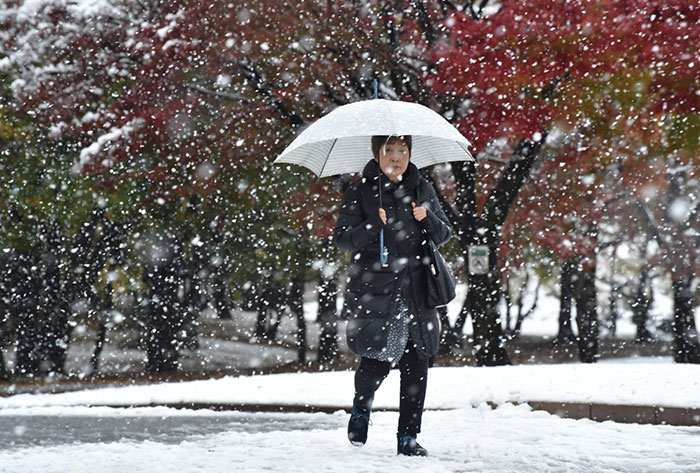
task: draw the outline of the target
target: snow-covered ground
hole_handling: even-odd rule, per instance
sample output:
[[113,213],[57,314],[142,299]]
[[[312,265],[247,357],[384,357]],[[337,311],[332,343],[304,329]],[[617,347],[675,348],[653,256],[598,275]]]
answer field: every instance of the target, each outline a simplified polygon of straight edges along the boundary
[[[700,407],[700,367],[672,364],[669,358],[593,364],[529,365],[492,368],[431,368],[422,433],[418,440],[431,452],[428,458],[408,458],[395,456],[397,412],[374,411],[368,444],[362,448],[351,447],[346,438],[347,415],[343,410],[332,413],[261,413],[179,410],[160,407],[119,409],[86,405],[164,402],[237,402],[349,406],[352,394],[352,372],[282,374],[105,389],[50,395],[18,395],[0,400],[0,473],[57,472],[263,472],[487,472],[688,473],[700,470],[700,428],[628,424],[566,419],[506,403],[493,410],[482,401],[542,399]],[[397,407],[399,373],[393,370],[378,392],[375,407]]]
[[[378,412],[373,415],[368,444],[361,448],[351,447],[346,437],[347,414],[264,414],[192,412],[169,409],[109,410],[98,408],[60,413],[64,416],[84,417],[84,423],[93,427],[94,439],[14,446],[4,443],[0,448],[0,473],[101,472],[187,473],[192,472],[409,472],[413,473],[466,472],[521,473],[525,472],[638,473],[696,473],[700,462],[700,428],[633,425],[562,419],[542,412],[532,412],[525,406],[506,405],[494,411],[486,407],[426,412],[419,440],[431,453],[427,458],[398,457],[395,453],[397,413]],[[151,416],[164,423],[179,424],[186,430],[196,420],[218,427],[218,431],[175,435],[175,442],[163,434],[146,439],[125,433],[120,440],[100,441],[100,426],[110,428],[110,421],[120,421],[123,426],[130,415],[134,421]],[[24,426],[31,419],[14,417],[16,436],[31,434]]]
[[[502,403],[507,402],[550,401],[700,408],[700,365],[673,364],[670,358],[640,358],[589,365],[575,363],[540,365],[522,365],[498,367],[435,367],[430,370],[426,403],[427,409],[452,409],[476,406],[484,402]],[[119,406],[186,403],[257,404],[304,406],[350,406],[353,389],[353,371],[297,373],[235,377],[185,382],[105,388],[56,394],[22,394],[0,399],[0,412],[10,409],[47,406]],[[393,370],[376,395],[374,408],[398,408],[399,370]]]

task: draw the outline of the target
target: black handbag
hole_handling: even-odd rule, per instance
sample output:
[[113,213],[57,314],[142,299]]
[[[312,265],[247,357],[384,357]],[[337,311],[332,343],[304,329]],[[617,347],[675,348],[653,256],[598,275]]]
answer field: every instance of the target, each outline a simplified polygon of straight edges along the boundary
[[[456,281],[449,266],[446,262],[433,241],[427,231],[423,227],[422,231],[423,239],[422,243],[423,255],[422,261],[425,268],[427,285],[426,302],[427,306],[436,308],[445,306],[456,297]],[[419,202],[421,202],[419,195],[418,197]]]
[[426,304],[430,307],[438,308],[446,305],[456,297],[456,282],[451,270],[427,232],[423,230],[424,239],[422,243],[423,247],[423,260],[426,270],[427,291],[426,298]]

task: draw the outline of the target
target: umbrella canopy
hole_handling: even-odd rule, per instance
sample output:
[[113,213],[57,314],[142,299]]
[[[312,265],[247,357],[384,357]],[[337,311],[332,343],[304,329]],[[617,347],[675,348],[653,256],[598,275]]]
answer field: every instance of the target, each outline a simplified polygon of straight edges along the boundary
[[451,161],[474,160],[468,149],[470,143],[456,128],[436,112],[422,105],[408,102],[375,99],[352,103],[337,108],[308,127],[293,141],[275,161],[275,163],[288,163],[301,165],[309,169],[319,177],[324,177],[339,174],[361,172],[368,160],[372,157],[370,137],[374,135],[412,135],[411,161],[419,168]]

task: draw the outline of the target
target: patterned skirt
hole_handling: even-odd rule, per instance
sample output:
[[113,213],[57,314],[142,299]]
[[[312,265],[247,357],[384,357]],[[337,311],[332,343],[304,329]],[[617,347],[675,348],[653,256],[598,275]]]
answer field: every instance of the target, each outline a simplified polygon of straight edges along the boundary
[[387,345],[384,349],[368,352],[362,356],[380,361],[389,362],[393,365],[397,365],[405,350],[409,337],[409,324],[411,319],[409,305],[406,296],[408,285],[404,283],[398,292],[398,298],[396,306],[396,311],[387,322],[383,330],[388,330]]

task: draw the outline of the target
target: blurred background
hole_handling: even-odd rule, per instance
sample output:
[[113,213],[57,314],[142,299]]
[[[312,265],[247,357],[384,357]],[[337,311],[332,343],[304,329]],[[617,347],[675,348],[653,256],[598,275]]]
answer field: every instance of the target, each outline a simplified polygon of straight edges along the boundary
[[[303,128],[340,105],[372,98],[375,78],[381,98],[418,102],[440,113],[470,139],[476,162],[434,166],[422,172],[437,188],[456,235],[442,250],[460,282],[457,299],[441,314],[442,346],[435,364],[493,365],[581,360],[636,354],[672,357],[678,363],[700,363],[697,322],[700,317],[700,6],[680,0],[387,1],[244,1],[77,0],[64,1],[3,2],[0,8],[0,377],[7,389],[44,383],[200,377],[253,372],[344,369],[356,362],[344,345],[343,290],[349,256],[336,249],[331,237],[343,191],[356,175],[318,179],[300,166],[272,166],[272,162]],[[469,271],[470,256],[487,263],[485,275]]]

